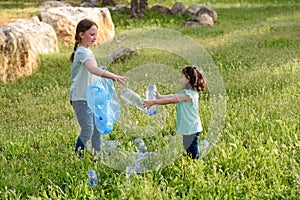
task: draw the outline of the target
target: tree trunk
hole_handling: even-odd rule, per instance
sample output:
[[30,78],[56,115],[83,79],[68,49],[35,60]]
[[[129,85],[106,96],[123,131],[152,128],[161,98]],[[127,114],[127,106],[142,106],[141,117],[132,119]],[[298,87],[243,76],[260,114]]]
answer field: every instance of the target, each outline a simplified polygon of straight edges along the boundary
[[140,0],[140,4],[139,9],[140,7],[140,12],[144,14],[145,10],[147,10],[148,6],[147,0]]
[[131,16],[133,17],[140,16],[138,17],[143,17],[144,15],[145,10],[146,10],[148,5],[147,0],[131,0]]

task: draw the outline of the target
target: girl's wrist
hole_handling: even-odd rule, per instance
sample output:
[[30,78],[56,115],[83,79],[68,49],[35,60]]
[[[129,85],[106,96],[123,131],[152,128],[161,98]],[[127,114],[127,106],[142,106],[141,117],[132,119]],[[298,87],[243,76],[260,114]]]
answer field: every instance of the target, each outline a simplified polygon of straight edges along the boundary
[[117,82],[118,80],[118,76],[116,75],[115,74],[113,78],[114,80],[115,81]]
[[152,101],[152,106],[157,104],[157,100],[155,99],[153,100]]
[[101,76],[102,78],[106,72],[107,71],[103,70]]

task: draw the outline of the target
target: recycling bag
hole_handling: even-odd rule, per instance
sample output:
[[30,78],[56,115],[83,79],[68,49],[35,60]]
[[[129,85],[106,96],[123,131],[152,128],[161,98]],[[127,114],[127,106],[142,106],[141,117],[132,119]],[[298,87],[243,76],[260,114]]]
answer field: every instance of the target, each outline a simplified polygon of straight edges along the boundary
[[100,134],[106,134],[110,133],[113,129],[114,123],[119,119],[120,115],[120,106],[118,98],[115,89],[113,80],[100,77],[95,81],[95,83],[89,86],[86,93],[87,99],[87,103],[94,115],[95,121],[95,125]]

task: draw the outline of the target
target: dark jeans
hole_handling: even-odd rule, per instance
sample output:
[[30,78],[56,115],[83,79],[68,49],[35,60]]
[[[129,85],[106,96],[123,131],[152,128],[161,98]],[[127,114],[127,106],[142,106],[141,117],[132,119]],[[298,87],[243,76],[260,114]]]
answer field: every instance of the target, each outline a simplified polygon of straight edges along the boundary
[[198,159],[200,156],[198,145],[198,141],[199,135],[200,134],[198,131],[198,133],[190,135],[183,135],[183,144],[186,151],[189,156],[191,156],[192,159]]

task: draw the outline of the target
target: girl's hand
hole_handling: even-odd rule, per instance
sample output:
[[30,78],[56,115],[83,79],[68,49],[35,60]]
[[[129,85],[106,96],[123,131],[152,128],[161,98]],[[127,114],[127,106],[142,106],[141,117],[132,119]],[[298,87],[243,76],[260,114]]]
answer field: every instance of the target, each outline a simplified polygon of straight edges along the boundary
[[145,108],[150,108],[153,104],[154,106],[154,101],[152,100],[144,100],[143,103],[142,103]]
[[116,75],[114,79],[114,81],[121,83],[123,86],[124,84],[124,83],[127,79],[128,81],[128,78],[124,76],[120,76]]

